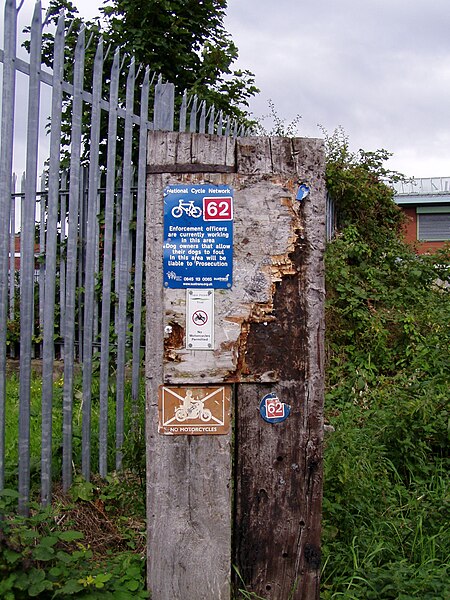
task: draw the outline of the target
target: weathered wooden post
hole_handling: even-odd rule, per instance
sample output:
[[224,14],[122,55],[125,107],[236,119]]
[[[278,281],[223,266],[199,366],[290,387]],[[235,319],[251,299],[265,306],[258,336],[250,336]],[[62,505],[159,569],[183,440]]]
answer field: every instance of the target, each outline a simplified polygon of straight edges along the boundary
[[148,578],[153,600],[227,600],[245,584],[247,590],[272,600],[312,600],[319,599],[320,533],[322,476],[323,394],[323,257],[325,230],[324,150],[320,140],[272,138],[231,139],[203,134],[150,133],[148,169],[147,252],[147,434]]

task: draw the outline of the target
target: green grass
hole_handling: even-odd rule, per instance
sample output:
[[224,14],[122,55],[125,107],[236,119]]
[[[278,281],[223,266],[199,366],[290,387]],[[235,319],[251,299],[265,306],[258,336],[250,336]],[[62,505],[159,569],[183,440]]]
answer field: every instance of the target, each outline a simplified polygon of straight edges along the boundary
[[[11,374],[7,380],[5,445],[5,485],[13,489],[17,487],[19,400],[19,378],[17,374]],[[125,391],[125,440],[123,450],[125,466],[130,465],[139,470],[139,476],[143,478],[145,471],[145,452],[141,453],[145,443],[142,435],[145,396],[144,385],[141,386],[137,422],[132,430],[130,419],[132,414],[131,383],[127,381]],[[42,378],[33,373],[31,383],[30,406],[30,466],[32,482],[37,485],[40,473],[41,447],[41,400]],[[62,458],[63,382],[61,377],[55,381],[53,398],[52,421],[53,436],[52,445],[52,472],[56,481],[61,478]],[[74,392],[72,425],[73,429],[72,443],[74,471],[75,477],[81,466],[82,424],[82,404],[81,377],[75,381]],[[92,387],[91,436],[91,468],[93,473],[97,472],[99,446],[98,442],[99,394],[99,380],[94,377]],[[114,471],[116,450],[115,433],[115,385],[111,382],[108,403],[108,464],[110,471]]]
[[436,285],[436,280],[449,278],[449,255],[444,252],[435,257],[418,257],[402,244],[395,241],[378,252],[367,245],[350,227],[329,246],[327,253],[328,292],[328,370],[326,414],[335,431],[326,435],[324,480],[322,599],[373,600],[443,600],[450,597],[450,405],[449,401],[450,367],[448,352],[450,345],[450,288]]
[[[73,456],[75,466],[73,484],[66,495],[59,484],[61,474],[62,410],[62,380],[55,381],[53,411],[53,460],[54,492],[52,506],[45,509],[39,506],[41,433],[40,429],[41,377],[33,376],[31,386],[30,450],[31,478],[31,492],[30,515],[26,518],[17,515],[17,451],[19,403],[19,379],[14,373],[7,380],[6,463],[6,489],[0,492],[0,512],[4,518],[0,522],[0,596],[6,600],[19,600],[31,597],[50,598],[66,597],[99,599],[130,600],[147,598],[145,564],[146,550],[145,499],[145,464],[143,410],[133,431],[127,435],[122,449],[124,470],[120,474],[112,472],[103,480],[94,475],[89,483],[85,481],[78,474],[81,457],[81,416],[82,410],[81,381],[77,381],[73,407]],[[98,382],[94,380],[92,408],[92,448],[94,473],[98,448]],[[115,421],[115,389],[111,387],[109,406],[110,433],[108,441],[109,461],[112,470],[115,459],[114,425]],[[131,415],[131,392],[127,385],[125,403],[125,415]],[[145,391],[141,389],[140,401],[143,408]]]

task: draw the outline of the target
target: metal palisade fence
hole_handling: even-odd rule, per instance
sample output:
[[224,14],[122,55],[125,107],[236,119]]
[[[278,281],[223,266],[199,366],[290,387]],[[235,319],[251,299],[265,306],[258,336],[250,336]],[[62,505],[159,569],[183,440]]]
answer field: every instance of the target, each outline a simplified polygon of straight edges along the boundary
[[[68,57],[65,47],[69,33],[61,12],[54,35],[52,69],[42,68],[43,25],[40,1],[36,3],[30,31],[29,61],[17,57],[17,9],[15,0],[6,0],[4,15],[4,49],[0,50],[0,60],[3,65],[2,80],[0,179],[0,401],[0,489],[5,488],[5,431],[9,416],[7,392],[7,365],[12,356],[19,360],[18,474],[19,510],[26,514],[30,496],[30,449],[31,395],[33,358],[39,358],[42,366],[41,439],[40,471],[42,504],[49,504],[51,497],[54,406],[55,352],[62,361],[62,480],[65,490],[71,485],[75,466],[73,446],[74,396],[81,393],[81,474],[89,480],[93,466],[93,447],[98,448],[98,473],[105,477],[109,468],[121,469],[124,436],[139,408],[139,379],[143,353],[142,332],[146,157],[147,137],[152,130],[173,130],[177,118],[179,131],[235,135],[246,133],[236,124],[186,93],[179,100],[179,113],[175,115],[175,86],[152,76],[150,69],[136,66],[133,57],[121,56],[118,48],[107,62],[101,38],[97,43],[92,69],[87,63],[85,29],[79,30],[74,51]],[[26,171],[20,184],[13,172],[17,72],[26,75],[28,94],[26,140]],[[42,88],[46,85],[51,91],[49,154],[44,175],[38,179]],[[132,416],[125,412],[125,380],[131,378]],[[115,442],[115,465],[107,464],[112,425]],[[20,323],[20,340],[15,344],[8,332],[12,323]],[[92,408],[94,400],[98,409],[98,423],[93,444]],[[111,371],[114,365],[115,398],[111,401]],[[115,407],[115,423],[110,414],[112,403]],[[76,390],[76,377],[81,377],[80,389]]]

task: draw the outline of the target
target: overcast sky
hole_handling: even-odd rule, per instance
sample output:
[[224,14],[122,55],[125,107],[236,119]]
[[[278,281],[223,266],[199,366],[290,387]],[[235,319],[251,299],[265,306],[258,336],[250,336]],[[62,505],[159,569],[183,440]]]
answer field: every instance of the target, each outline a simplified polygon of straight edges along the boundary
[[[310,2],[299,0],[228,0],[226,27],[241,52],[238,67],[251,69],[262,92],[252,102],[251,109],[256,117],[269,113],[268,100],[272,100],[279,116],[289,122],[301,115],[297,134],[312,137],[320,137],[319,123],[330,133],[341,125],[349,137],[352,148],[370,150],[384,148],[395,154],[389,166],[411,177],[450,176],[450,0],[317,0]],[[73,0],[83,17],[93,17],[101,0]],[[25,0],[26,5],[33,6],[33,0]]]
[[229,0],[227,26],[239,48],[241,64],[255,73],[261,92],[252,107],[256,114],[267,113],[267,99],[272,99],[279,114],[289,121],[300,113],[299,134],[309,136],[321,136],[316,124],[321,124],[331,133],[337,125],[343,127],[353,147],[369,150],[384,148],[395,154],[389,166],[410,176],[422,177],[450,175],[450,5],[448,0],[317,0],[310,2],[299,0]]

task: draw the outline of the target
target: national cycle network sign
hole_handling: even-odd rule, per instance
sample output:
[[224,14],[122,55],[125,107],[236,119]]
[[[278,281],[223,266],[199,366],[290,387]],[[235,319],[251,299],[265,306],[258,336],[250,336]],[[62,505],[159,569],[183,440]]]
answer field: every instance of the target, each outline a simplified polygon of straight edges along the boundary
[[167,186],[164,191],[164,237],[163,254],[164,286],[172,289],[195,288],[230,288],[232,284],[233,234],[233,190],[228,186],[178,184]]

